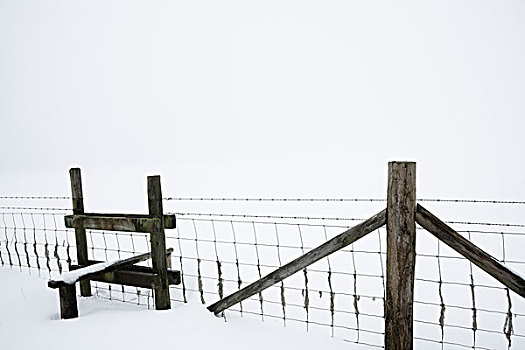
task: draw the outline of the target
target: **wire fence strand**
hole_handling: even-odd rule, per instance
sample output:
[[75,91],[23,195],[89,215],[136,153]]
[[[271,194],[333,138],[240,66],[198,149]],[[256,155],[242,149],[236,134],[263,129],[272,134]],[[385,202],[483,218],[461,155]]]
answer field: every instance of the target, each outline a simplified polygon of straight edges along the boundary
[[[187,303],[193,299],[203,304],[210,304],[244,287],[339,234],[362,220],[361,215],[277,215],[258,211],[229,213],[205,206],[205,201],[224,202],[306,202],[313,204],[325,202],[385,202],[376,198],[242,198],[168,197],[166,207],[174,212],[177,218],[177,229],[166,231],[167,246],[175,248],[172,257],[173,269],[181,271],[181,285],[169,287],[173,302]],[[374,348],[384,348],[384,315],[386,272],[386,230],[381,228],[364,238],[227,310],[223,316],[257,317],[266,322],[274,322],[343,339],[351,343]],[[499,348],[519,349],[525,347],[525,303],[511,291],[488,278],[475,266],[418,228],[418,243],[415,285],[414,326],[416,347],[492,349]],[[0,264],[46,278],[54,277],[76,263],[75,231],[64,228],[63,217],[72,209],[58,205],[54,201],[71,198],[56,196],[2,196],[5,201],[23,200],[23,204],[0,202]],[[450,220],[446,222],[464,236],[488,251],[499,261],[523,273],[525,269],[525,259],[519,247],[525,244],[525,223],[490,220]],[[87,230],[89,260],[110,260],[121,259],[150,250],[148,234]],[[153,291],[148,289],[94,282],[92,288],[95,296],[153,309]],[[419,199],[425,201],[455,205],[466,203],[478,205],[521,205],[525,202],[514,201],[441,199]],[[185,210],[179,202],[199,202],[203,211]]]
[[[225,202],[229,201],[234,202],[386,202],[386,199],[382,198],[246,198],[224,197],[166,197],[162,200],[169,201],[192,201],[199,202],[212,201]],[[525,201],[497,200],[471,199],[449,199],[427,198],[418,199],[419,202],[467,203],[480,204],[510,204],[525,205]]]

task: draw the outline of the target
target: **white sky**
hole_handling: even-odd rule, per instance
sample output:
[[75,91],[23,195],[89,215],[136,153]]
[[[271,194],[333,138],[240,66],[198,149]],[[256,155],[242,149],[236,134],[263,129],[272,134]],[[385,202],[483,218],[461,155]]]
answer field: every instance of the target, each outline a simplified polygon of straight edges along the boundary
[[[69,194],[68,168],[80,165],[93,187],[121,194],[140,184],[145,189],[145,174],[161,173],[166,195],[242,195],[366,197],[384,196],[388,160],[417,160],[419,197],[525,199],[524,126],[525,98],[525,1],[158,1],[0,1],[0,194]],[[142,201],[145,191],[132,189]]]
[[[70,195],[68,169],[76,165],[82,167],[87,211],[144,210],[147,174],[161,174],[165,196],[385,197],[388,160],[418,161],[418,197],[525,200],[525,56],[525,2],[499,0],[379,1],[293,1],[289,0],[245,1],[151,1],[105,0],[75,1],[0,0],[0,195]],[[523,218],[522,208],[514,206],[507,222]],[[472,219],[456,212],[445,218]],[[374,209],[361,215],[367,217],[378,212]],[[179,210],[172,201],[170,210]]]

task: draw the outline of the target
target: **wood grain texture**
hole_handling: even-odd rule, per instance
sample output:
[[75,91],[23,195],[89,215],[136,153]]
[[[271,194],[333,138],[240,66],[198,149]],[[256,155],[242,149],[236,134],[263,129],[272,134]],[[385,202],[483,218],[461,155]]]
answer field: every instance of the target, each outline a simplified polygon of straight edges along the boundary
[[349,245],[385,224],[386,220],[386,210],[384,210],[367,220],[353,227],[287,264],[274,271],[255,282],[228,296],[209,306],[207,310],[217,314],[241,301],[254,295],[277,283],[323,258]]
[[[111,272],[105,273],[102,275],[97,275],[90,278],[90,280],[95,281],[144,288],[152,288],[155,281],[153,271],[150,267],[133,265]],[[179,285],[181,282],[181,276],[180,271],[172,270],[168,269],[168,281],[169,285]],[[85,266],[72,265],[69,270],[76,270],[84,267]],[[101,261],[89,260],[90,265]]]
[[413,348],[413,304],[415,261],[416,257],[415,250],[416,235],[415,222],[416,188],[416,165],[412,162],[389,162],[388,174],[387,217],[387,275],[385,309],[385,349],[407,350]]
[[[153,229],[150,236],[153,272],[158,276],[158,282],[154,287],[155,306],[157,310],[163,310],[171,308],[167,270],[167,260],[165,252],[166,247],[164,227],[160,221]],[[160,219],[163,217],[163,208],[160,176],[148,176],[147,180],[148,196],[148,205],[150,217]]]
[[[109,213],[82,213],[81,216],[92,217],[101,217],[109,219],[112,218],[121,218],[142,219],[146,219],[153,218],[148,214],[131,214]],[[172,229],[176,228],[176,218],[175,214],[164,214],[162,216],[163,224],[165,229]],[[71,217],[76,215],[68,215]]]
[[[81,172],[80,168],[72,168],[70,171],[70,178],[72,195],[73,213],[76,215],[80,215],[84,213],[83,192],[82,187]],[[80,228],[75,228],[75,234],[77,257],[78,264],[83,265],[87,263],[88,259],[88,253],[87,240],[85,228]],[[91,288],[89,280],[81,281],[80,288],[81,296],[86,297],[91,295]]]
[[111,231],[134,232],[139,232],[152,233],[158,231],[158,227],[163,225],[163,218],[145,216],[143,217],[128,217],[126,216],[118,217],[87,215],[69,215],[64,217],[66,227],[70,228],[91,229]]
[[69,319],[78,317],[78,309],[76,295],[76,288],[74,284],[72,285],[65,285],[59,288],[60,312],[60,317],[63,319]]
[[[108,266],[101,270],[94,272],[90,272],[87,266],[77,270],[80,274],[75,282],[87,279],[90,279],[95,276],[100,275],[130,266],[142,261],[148,260],[151,256],[151,253],[146,253],[135,256],[125,259],[115,261],[110,263]],[[50,280],[48,283],[48,287],[53,288],[57,288],[68,285],[68,284],[61,280]],[[169,248],[171,249],[166,250],[165,254],[173,253],[173,248]],[[86,273],[82,274],[82,271],[78,271],[78,270],[86,269]]]
[[493,257],[478,247],[462,236],[427,210],[418,203],[416,211],[416,220],[419,225],[460,254],[466,258],[507,287],[525,299],[525,281],[523,278],[507,268]]

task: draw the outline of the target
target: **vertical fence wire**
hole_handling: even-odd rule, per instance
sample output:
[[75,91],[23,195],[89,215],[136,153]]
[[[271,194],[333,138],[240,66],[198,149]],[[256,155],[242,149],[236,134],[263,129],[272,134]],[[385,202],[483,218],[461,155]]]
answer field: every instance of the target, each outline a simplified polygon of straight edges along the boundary
[[[237,241],[234,224],[233,221],[230,221],[231,228],[233,239],[233,243],[235,255],[235,263],[237,271],[237,289],[241,289],[243,283],[241,277],[240,269],[238,252]],[[240,310],[241,316],[243,312],[243,306],[242,302],[239,303]]]
[[[330,262],[330,257],[327,257],[327,264],[328,268],[327,275],[327,280],[330,294],[330,301],[329,305],[330,311],[330,318],[331,336],[334,337],[334,328],[335,306],[335,294],[332,285],[332,270]],[[325,241],[328,241],[328,237],[326,227],[326,225],[323,225],[323,230]]]
[[[252,222],[253,233],[254,237],[254,243],[256,255],[256,263],[257,271],[259,279],[262,278],[260,258],[258,241],[257,238],[257,232],[256,227],[254,222]],[[285,326],[286,313],[285,308],[284,286],[281,282],[281,299],[283,314],[283,321]],[[260,306],[261,321],[264,321],[264,317],[263,298],[262,292],[259,292],[258,294]]]
[[14,266],[13,265],[11,254],[9,247],[10,247],[8,235],[8,226],[5,220],[5,213],[2,213],[2,219],[4,227],[4,237],[5,235],[4,243],[8,258],[10,267]]
[[[46,266],[48,270],[49,273],[49,277],[51,277],[51,273],[52,271],[50,261],[49,248],[49,244],[46,229],[47,225],[46,224],[46,217],[44,213],[42,213],[43,224],[44,230],[44,237],[45,243],[44,248],[44,252],[46,260]],[[16,230],[16,225],[15,227],[15,232]],[[16,241],[15,243],[15,248],[16,246]]]
[[217,246],[217,237],[215,225],[214,221],[212,220],[211,222],[212,226],[214,241],[214,247],[216,258],[217,267],[218,283],[218,291],[219,297],[221,300],[224,296],[224,290],[222,272],[222,265],[220,260],[219,257]]
[[181,236],[180,231],[178,225],[176,229],[177,235],[176,237],[177,239],[179,251],[179,266],[181,277],[181,282],[182,292],[183,302],[185,303],[189,302],[186,295],[186,291],[185,276],[183,264],[183,255],[181,241]]
[[357,270],[356,265],[354,248],[354,244],[352,244],[350,249],[351,253],[352,263],[352,268],[353,274],[352,272],[353,280],[353,301],[354,313],[356,321],[356,338],[355,342],[358,343],[360,342],[360,329],[359,314],[360,314],[358,305],[359,297],[358,293],[357,292]]
[[[361,289],[365,288],[368,282],[364,282],[363,278],[371,278],[373,274],[363,274],[361,265],[362,255],[371,254],[378,254],[378,271],[375,275],[383,289],[379,297],[384,304],[385,271],[384,266],[384,248],[381,242],[381,231],[379,229],[376,237],[378,248],[372,252],[367,248],[363,249],[353,245],[346,249],[350,263],[346,272],[351,278],[350,289],[342,293],[337,278],[334,285],[334,276],[338,277],[342,275],[333,269],[331,258],[326,259],[325,282],[326,290],[320,292],[330,296],[326,306],[327,315],[326,324],[330,329],[330,335],[337,336],[335,330],[343,328],[354,330],[352,341],[361,344],[367,343],[369,334],[375,334],[382,336],[382,330],[378,329],[376,333],[368,327],[368,322],[369,313],[362,308],[368,308],[366,300],[375,300],[378,296],[365,295]],[[464,326],[454,325],[454,318],[447,318],[447,310],[455,311],[459,308],[454,305],[446,305],[455,298],[450,294],[448,286],[454,286],[458,283],[446,281],[443,275],[443,260],[447,260],[447,270],[451,258],[442,249],[439,243],[438,251],[433,255],[436,260],[438,275],[435,281],[437,288],[437,305],[438,309],[437,322],[429,322],[421,320],[416,320],[417,324],[437,325],[440,331],[439,340],[435,340],[430,337],[418,337],[417,341],[434,342],[444,349],[453,346],[481,349],[488,348],[478,338],[478,332],[488,333],[486,327],[479,329],[480,310],[478,306],[478,288],[484,288],[483,284],[479,286],[472,264],[468,261],[468,282],[460,284],[469,287],[469,298],[472,304],[468,307],[470,315],[471,344],[467,346],[456,342],[450,337]],[[298,318],[296,313],[288,314],[293,307],[302,307],[304,314],[301,321],[309,326],[318,323],[319,318],[313,319],[310,311],[318,311],[311,303],[310,266],[303,275],[303,287],[298,287],[292,284],[288,285],[286,280],[279,282],[274,286],[256,296],[259,306],[257,314],[262,314],[271,319],[278,316],[267,309],[263,305],[281,304],[280,318],[284,320],[284,324],[288,325],[288,321],[296,322]],[[261,269],[263,264],[259,255],[259,250],[261,243],[258,239],[259,225],[263,229],[265,225],[271,224],[274,228],[276,257],[275,268],[282,266],[285,262],[281,253],[283,248],[288,248],[280,239],[287,234],[285,230],[281,232],[280,227],[292,219],[319,220],[320,216],[309,219],[305,217],[280,217],[275,215],[236,214],[232,215],[221,213],[216,215],[212,213],[208,214],[192,213],[188,212],[178,216],[179,222],[185,220],[185,214],[193,220],[206,221],[207,216],[212,218],[216,222],[222,219],[230,223],[235,219],[235,225],[240,225],[244,222],[249,222],[255,239],[253,243],[256,255],[254,264],[256,275],[249,278],[253,281],[262,276]],[[329,225],[323,224],[321,220],[305,225],[295,223],[300,241],[296,248],[302,253],[311,248],[305,245],[303,228],[320,223],[321,230],[325,242],[330,236],[324,232]],[[337,298],[346,295],[350,297],[352,309],[348,311],[338,306]],[[507,322],[503,335],[511,334],[510,328],[515,329],[516,314],[505,312],[506,319],[513,319],[515,324]],[[337,320],[342,319],[341,315],[354,315],[353,327],[347,324],[343,326]],[[486,222],[449,220],[450,224],[457,225],[461,224],[470,225],[491,224]],[[302,294],[302,303],[298,302],[290,296],[286,296],[288,292],[297,291]],[[265,294],[270,296],[273,289],[278,289],[278,298],[274,300],[265,298]],[[513,298],[507,297],[507,305],[511,305]],[[263,242],[262,246],[266,249],[270,244]],[[219,235],[216,231],[214,239],[220,240]],[[237,267],[238,256],[232,263]],[[487,311],[481,309],[484,319]],[[244,308],[244,313],[250,313],[249,309]],[[426,280],[425,276],[421,276],[418,280]],[[223,279],[228,280],[228,276],[223,274]],[[308,299],[304,298],[308,289]],[[231,281],[235,281],[236,277],[232,276]],[[284,221],[272,221],[280,218]],[[377,314],[378,318],[382,318],[382,314]],[[375,347],[381,344],[370,344]],[[522,227],[514,225],[506,227]],[[243,265],[243,261],[239,261],[239,265]],[[417,301],[416,304],[426,304]],[[367,326],[363,329],[366,320]],[[332,222],[337,221],[333,217]],[[508,259],[504,258],[505,264]],[[521,319],[520,315],[516,316]]]
[[201,259],[199,253],[199,246],[198,242],[199,242],[197,230],[195,220],[192,220],[195,237],[195,248],[197,256],[197,272],[198,288],[200,295],[201,302],[202,304],[206,304],[204,297],[203,283],[202,279],[201,268]]
[[441,264],[441,256],[440,252],[441,242],[437,241],[437,262],[439,279],[438,282],[438,291],[440,303],[439,323],[441,330],[441,348],[443,349],[444,345],[444,341],[445,333],[444,329],[445,321],[445,317],[446,307],[444,302],[442,289],[443,287],[442,271]]
[[[510,349],[512,345],[512,341],[511,337],[514,332],[513,326],[512,303],[509,290],[506,286],[505,290],[507,298],[508,308],[507,314],[504,325],[503,330],[507,339],[508,343],[508,349]],[[503,234],[501,235],[502,241],[502,262],[504,265],[506,260],[505,249],[505,235]]]
[[[308,332],[309,328],[309,302],[308,279],[308,272],[307,268],[303,268],[304,282],[304,287],[303,292],[304,304],[306,323],[306,329]],[[298,223],[297,227],[299,235],[300,241],[300,245],[301,253],[303,256],[305,252],[304,245],[303,236],[301,231],[301,227]]]
[[[326,241],[349,226],[347,224],[359,218],[332,218],[244,214],[238,215],[192,215],[179,212],[176,232],[167,230],[167,237],[175,244],[179,255],[177,267],[181,272],[181,285],[170,287],[182,296],[181,302],[189,302],[195,296],[203,304],[215,301],[262,277],[264,272],[278,268],[288,261],[285,253],[295,248],[298,256],[315,247],[308,243],[306,238],[314,230]],[[377,230],[376,236],[363,246],[358,242],[324,259],[326,268],[319,264],[303,269],[294,282],[285,280],[253,297],[254,308],[249,298],[235,309],[241,313],[258,315],[264,320],[278,319],[287,326],[302,322],[310,332],[324,327],[330,335],[361,344],[381,348],[384,333],[380,326],[374,327],[370,323],[381,324],[384,319],[382,313],[371,309],[376,300],[384,302],[385,294],[384,248],[382,244],[381,230]],[[437,326],[440,336],[418,335],[415,340],[438,345],[442,348],[459,347],[479,349],[490,348],[489,337],[503,337],[509,349],[518,348],[525,343],[524,325],[525,309],[521,299],[517,299],[508,288],[487,283],[478,274],[470,262],[466,263],[465,281],[447,280],[445,275],[454,261],[460,261],[461,257],[452,256],[437,242],[437,253],[429,255],[420,252],[419,257],[434,258],[437,266],[437,278],[422,276],[416,277],[416,282],[433,283],[436,287],[436,301],[415,300],[415,306],[436,307],[437,315],[433,320],[415,319],[415,325]],[[46,273],[48,277],[66,270],[75,259],[75,244],[69,236],[72,232],[61,225],[63,213],[53,210],[24,209],[21,213],[7,212],[5,208],[2,212],[3,237],[0,241],[0,264]],[[447,220],[454,227],[469,229],[457,231],[472,239],[474,234],[478,237],[500,236],[501,262],[510,266],[525,266],[523,258],[509,253],[525,235],[524,224],[479,221]],[[91,257],[103,260],[141,252],[150,245],[147,236],[130,236],[130,246],[125,248],[120,234],[97,233],[97,238],[92,231],[89,235]],[[110,285],[98,283],[94,288],[99,296],[140,304],[144,297],[148,308],[152,302],[151,290],[134,289],[132,293],[120,286],[116,294]],[[500,308],[492,309],[485,305],[484,295],[488,290],[500,293]],[[463,305],[457,302],[452,287],[463,288],[470,301]],[[453,314],[463,310],[469,312],[470,324],[458,324]],[[470,342],[459,342],[451,335],[460,331],[470,331]],[[294,245],[284,238],[292,232],[289,225],[295,226],[300,242]],[[495,321],[486,322],[491,315],[502,318],[499,329],[492,326]],[[229,245],[234,250],[231,257],[222,250]],[[378,283],[375,292],[367,289],[375,279]],[[252,247],[253,260],[246,255],[245,247]],[[368,256],[377,256],[373,271]],[[276,261],[267,258],[272,251],[276,253]],[[275,236],[275,243],[270,242],[268,232]],[[341,261],[348,262],[341,270]],[[205,249],[208,242],[213,249]],[[494,203],[502,206],[510,203]],[[293,311],[302,309],[303,314]],[[187,244],[192,241],[192,250]],[[324,297],[327,303],[321,304]]]
[[[280,281],[280,292],[282,309],[283,325],[286,326],[286,309],[285,292],[285,288],[284,281]],[[278,266],[282,268],[282,262],[280,248],[280,244],[278,226],[275,222],[274,224],[275,232],[276,243],[278,262]],[[262,314],[261,316],[264,321],[264,317]]]
[[[473,342],[473,346],[475,349],[476,345],[476,332],[478,327],[477,324],[477,312],[476,305],[475,290],[475,286],[473,272],[473,266],[471,262],[469,261],[470,282],[470,286],[472,303],[472,320]],[[468,232],[468,239],[471,240],[471,234],[472,233]],[[504,248],[503,246],[503,250],[504,252]]]

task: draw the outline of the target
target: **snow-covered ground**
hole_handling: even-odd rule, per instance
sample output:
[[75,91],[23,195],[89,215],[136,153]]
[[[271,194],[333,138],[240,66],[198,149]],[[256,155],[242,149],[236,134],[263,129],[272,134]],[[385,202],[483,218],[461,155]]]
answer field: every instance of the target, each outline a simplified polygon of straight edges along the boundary
[[160,345],[164,348],[191,349],[252,349],[325,349],[330,350],[349,349],[350,343],[324,336],[320,336],[266,324],[231,314],[226,323],[223,318],[215,317],[199,303],[193,302],[186,304],[174,303],[170,311],[156,311],[118,301],[110,301],[95,297],[79,298],[79,318],[71,320],[59,320],[58,292],[48,288],[45,280],[14,269],[0,268],[0,311],[0,336],[2,349],[81,349],[107,349],[111,348],[126,349],[150,348],[154,345]]

